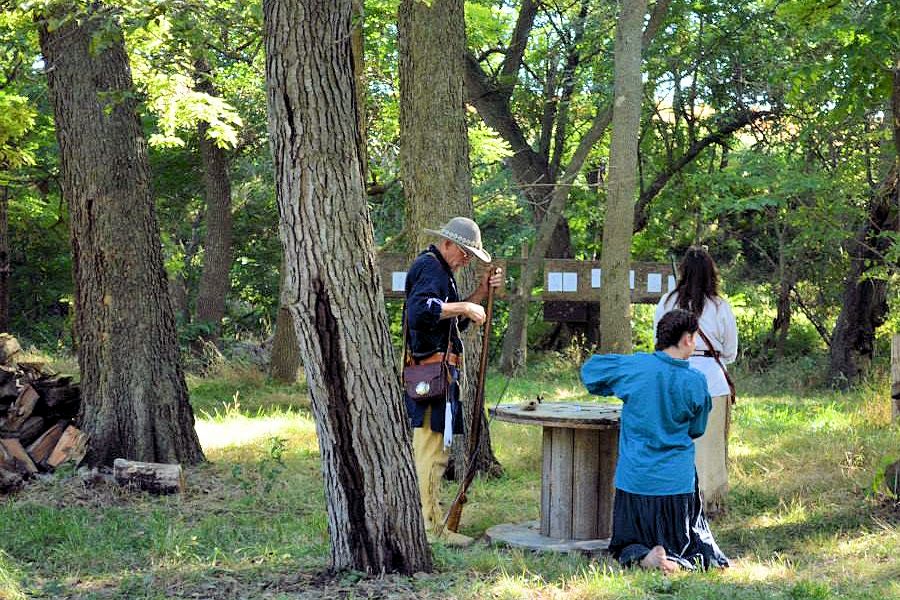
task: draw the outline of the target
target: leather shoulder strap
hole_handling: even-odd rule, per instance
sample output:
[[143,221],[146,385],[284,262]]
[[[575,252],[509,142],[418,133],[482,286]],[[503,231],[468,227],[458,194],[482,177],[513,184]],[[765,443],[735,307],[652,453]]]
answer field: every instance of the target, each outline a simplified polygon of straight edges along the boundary
[[720,358],[720,352],[716,350],[708,336],[704,333],[702,329],[698,327],[698,333],[701,337],[707,346],[709,351],[716,362],[721,369],[724,375],[730,391],[732,403],[736,402],[736,389],[732,379]]

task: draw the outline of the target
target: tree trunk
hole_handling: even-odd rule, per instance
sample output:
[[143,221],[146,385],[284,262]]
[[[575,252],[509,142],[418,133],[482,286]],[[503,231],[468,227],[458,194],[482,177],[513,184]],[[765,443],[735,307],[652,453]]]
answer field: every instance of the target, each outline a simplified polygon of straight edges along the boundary
[[286,304],[290,299],[289,291],[285,287],[284,267],[282,266],[280,282],[280,301],[276,319],[276,323],[270,363],[270,375],[277,381],[285,383],[296,383],[300,362],[299,349],[290,312]]
[[887,282],[882,279],[863,279],[863,275],[873,265],[883,263],[883,258],[889,246],[889,240],[880,234],[887,231],[900,232],[900,57],[894,65],[891,105],[892,116],[890,120],[894,144],[893,161],[884,180],[872,194],[865,222],[860,226],[850,244],[849,252],[851,257],[850,268],[845,281],[842,307],[832,334],[830,352],[830,376],[837,384],[846,385],[856,381],[872,354],[876,329],[883,322],[887,312],[886,290]]
[[[216,344],[221,332],[221,322],[225,312],[225,302],[230,290],[230,271],[232,260],[231,242],[232,238],[231,188],[229,176],[229,159],[225,150],[209,137],[209,123],[201,122],[198,126],[198,137],[201,156],[206,204],[206,233],[204,243],[204,259],[196,303],[196,322],[208,324],[209,331],[201,337]],[[212,96],[219,96],[212,83],[210,67],[206,59],[199,59],[196,66],[197,90]]]
[[8,213],[9,191],[8,186],[4,186],[2,192],[0,192],[0,332],[9,332],[9,287],[10,271],[8,221]]
[[82,430],[90,436],[88,463],[110,465],[118,457],[144,461],[195,463],[203,460],[179,357],[175,326],[163,265],[159,228],[151,195],[147,148],[135,110],[136,100],[122,36],[101,4],[90,4],[85,13],[68,19],[51,31],[44,20],[39,21],[40,45],[45,62],[60,151],[61,187],[70,209],[75,289],[75,325],[83,402],[79,416]]
[[363,0],[352,0],[353,20],[351,43],[353,58],[353,67],[357,97],[357,116],[360,139],[361,168],[363,169],[363,181],[366,181],[368,170],[366,104],[367,94],[367,87],[365,71],[364,34],[364,26],[365,12]]
[[890,391],[892,420],[897,421],[900,417],[900,334],[894,334],[892,337],[891,352],[891,386]]
[[[406,229],[414,251],[435,240],[422,232],[425,227],[436,228],[454,216],[474,217],[464,100],[463,75],[465,48],[465,28],[463,14],[463,0],[433,0],[430,5],[418,0],[403,0],[400,5],[398,22],[400,59],[400,163],[406,201]],[[472,326],[464,335],[466,354],[464,383],[461,395],[466,432],[472,430],[472,405],[482,340],[482,328]],[[483,427],[476,460],[480,472],[498,475],[502,470],[491,449],[489,428],[482,413]],[[465,444],[456,439],[453,448],[453,468],[458,477],[466,468]],[[459,274],[458,281],[462,296],[474,289],[476,283],[474,267],[468,267]]]
[[642,25],[647,6],[646,0],[620,0],[615,42],[615,74],[612,131],[610,148],[607,209],[604,227],[601,263],[603,281],[600,292],[601,352],[631,353],[631,310],[629,280],[630,256],[635,201],[638,140],[640,127],[642,86],[641,77],[641,53]]
[[788,235],[787,226],[777,222],[777,214],[772,218],[776,221],[775,225],[778,241],[778,261],[779,285],[776,309],[776,316],[773,322],[771,335],[765,345],[770,348],[774,346],[776,359],[782,359],[784,355],[786,342],[789,331],[792,315],[791,295],[796,281],[796,276],[788,264],[786,245]]
[[331,544],[331,567],[335,570],[353,569],[372,573],[395,570],[407,574],[431,569],[431,553],[426,541],[401,390],[395,376],[394,361],[374,247],[373,231],[365,196],[351,46],[351,0],[266,0],[264,4],[267,92],[270,141],[274,159],[281,234],[285,252],[285,287],[310,391],[321,455]]

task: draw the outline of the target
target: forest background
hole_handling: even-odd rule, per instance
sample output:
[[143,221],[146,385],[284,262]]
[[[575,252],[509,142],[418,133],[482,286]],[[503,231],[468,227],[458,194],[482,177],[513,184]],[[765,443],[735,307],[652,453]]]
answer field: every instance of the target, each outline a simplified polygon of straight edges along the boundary
[[[388,376],[372,394],[352,380],[339,346],[382,359],[376,368],[391,371],[386,324],[380,322],[380,296],[346,273],[371,268],[371,261],[348,262],[347,241],[411,256],[439,213],[473,211],[494,256],[530,255],[522,270],[509,273],[509,302],[498,306],[493,356],[518,402],[553,381],[552,399],[575,397],[571,366],[595,348],[646,349],[651,346],[650,306],[588,312],[586,323],[545,323],[539,303],[527,303],[537,258],[610,258],[614,230],[627,230],[622,259],[670,262],[690,244],[707,244],[722,269],[725,293],[737,309],[742,347],[737,374],[748,394],[735,422],[733,514],[718,524],[742,559],[736,574],[685,588],[688,597],[736,585],[752,596],[756,577],[787,597],[828,597],[832,591],[876,597],[895,589],[896,499],[880,487],[893,447],[883,385],[889,338],[898,328],[900,57],[896,6],[880,2],[621,2],[465,2],[446,1],[358,2],[74,2],[37,1],[8,6],[0,19],[0,326],[63,366],[78,351],[92,465],[125,454],[196,464],[207,453],[214,463],[191,470],[194,483],[184,502],[145,504],[59,477],[2,506],[4,528],[26,522],[24,531],[3,533],[13,566],[0,554],[0,578],[56,598],[57,579],[86,597],[128,594],[129,585],[154,598],[156,577],[193,596],[199,579],[229,577],[284,593],[297,583],[280,573],[322,564],[325,517],[320,506],[307,398],[311,398],[325,489],[332,568],[429,572],[432,556],[414,516],[414,482],[407,471],[382,489],[390,501],[351,483],[364,470],[376,484],[410,463],[401,443],[358,454],[398,431],[399,414],[358,409],[374,399],[399,410],[399,396]],[[522,498],[498,512],[474,507],[464,527],[476,535],[503,516],[521,520],[533,504],[534,448],[521,433],[496,426],[499,463],[483,439],[481,494]],[[289,174],[337,148],[354,148],[357,130],[366,138],[305,211],[320,218],[315,227],[291,228],[296,182]],[[524,568],[553,573],[562,589],[573,568],[591,596],[611,582],[654,593],[672,588],[572,561],[561,567],[524,557]],[[101,527],[91,544],[75,541],[94,532],[71,519],[128,520],[152,541],[117,550],[120,536]],[[224,422],[250,433],[274,420],[286,425],[249,459],[233,452],[245,438],[219,426]],[[612,105],[626,61],[623,39],[643,53],[632,74],[640,104]],[[426,108],[430,76],[464,95],[445,98],[465,120],[459,126]],[[480,585],[504,585],[492,566],[508,556],[462,555],[463,571],[492,570]],[[439,169],[424,160],[430,132],[446,125],[448,149]],[[635,148],[624,150],[615,132],[618,114],[633,113]],[[222,376],[222,361],[253,364],[250,387]],[[637,191],[622,200],[622,156],[636,157]],[[358,219],[352,190],[359,160],[369,215]],[[121,402],[159,426],[144,427],[105,407]],[[377,416],[341,438],[332,427],[360,414]],[[22,570],[42,546],[58,559],[35,567],[33,582]],[[438,593],[455,559],[437,547]],[[395,344],[399,341],[399,302],[390,302],[387,313]],[[179,357],[165,311],[170,299],[178,320]],[[604,265],[604,295],[626,274]],[[279,511],[271,524],[252,508],[265,500]],[[345,497],[358,516],[386,510],[384,521],[341,514]],[[460,49],[464,61],[429,62],[450,47]],[[320,69],[324,76],[298,87],[289,77]],[[325,132],[316,139],[293,135],[311,122]],[[357,338],[334,310],[374,335]],[[235,526],[230,540],[214,522],[220,513]],[[266,533],[281,539],[290,552],[273,554]],[[326,224],[318,206],[343,207]],[[199,418],[197,433],[187,404],[188,386]],[[350,33],[331,44],[327,27]],[[264,369],[288,388],[258,379]],[[300,384],[298,347],[308,363]],[[848,563],[818,560],[839,552]],[[133,563],[163,560],[133,573]],[[153,515],[174,523],[160,531]],[[334,580],[314,580],[325,594]],[[298,10],[322,20],[290,18]]]
[[[739,310],[743,360],[761,368],[787,355],[815,361],[832,351],[828,378],[854,380],[873,356],[887,357],[889,333],[898,327],[896,179],[891,110],[897,51],[896,8],[886,2],[673,2],[645,57],[633,260],[669,262],[692,243],[707,244],[722,270],[725,291]],[[118,18],[125,28],[141,116],[150,145],[151,170],[170,286],[184,348],[202,337],[220,340],[225,350],[271,338],[277,319],[281,257],[271,158],[266,133],[261,8],[257,3],[126,2]],[[532,2],[535,15],[514,89],[507,102],[484,107],[470,98],[468,124],[475,215],[494,256],[516,257],[531,239],[543,215],[540,195],[517,184],[511,158],[527,149],[544,160],[551,181],[557,181],[612,83],[613,6],[587,2]],[[0,197],[8,223],[7,267],[0,278],[0,320],[25,341],[47,351],[71,349],[72,280],[67,207],[59,195],[57,143],[33,24],[25,13],[7,9],[2,15],[2,81],[0,85]],[[399,162],[397,2],[366,2],[364,31],[368,192],[377,241],[385,249],[410,253],[404,228],[405,212]],[[593,147],[572,187],[548,257],[599,258],[604,218],[608,134]],[[467,2],[468,70],[496,86],[507,82],[502,60],[521,12],[518,2]],[[539,305],[531,306],[530,347],[562,348],[575,336],[597,339],[584,329],[541,323]],[[637,310],[636,343],[647,348],[651,336]],[[833,335],[843,307],[852,323]],[[862,300],[848,308],[847,295],[855,284]],[[514,124],[521,137],[507,133],[497,121]],[[505,332],[502,305],[496,336]],[[394,329],[398,328],[397,306],[391,305]]]

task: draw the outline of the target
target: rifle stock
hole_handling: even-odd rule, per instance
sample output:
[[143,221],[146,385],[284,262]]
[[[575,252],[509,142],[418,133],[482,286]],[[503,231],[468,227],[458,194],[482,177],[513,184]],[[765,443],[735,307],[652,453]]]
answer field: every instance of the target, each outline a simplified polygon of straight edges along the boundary
[[479,369],[478,382],[472,414],[472,430],[469,438],[468,461],[465,474],[459,490],[438,532],[439,536],[445,528],[454,532],[458,532],[463,506],[467,500],[466,493],[474,479],[477,469],[476,453],[479,447],[484,409],[484,387],[486,375],[488,356],[488,350],[491,328],[494,288],[489,286],[488,293],[486,315]]

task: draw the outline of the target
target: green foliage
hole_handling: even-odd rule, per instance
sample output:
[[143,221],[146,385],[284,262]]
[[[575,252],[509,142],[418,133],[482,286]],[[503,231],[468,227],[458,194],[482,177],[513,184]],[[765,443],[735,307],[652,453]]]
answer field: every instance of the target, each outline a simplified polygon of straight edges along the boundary
[[30,166],[34,164],[35,158],[30,148],[21,146],[22,139],[35,124],[35,112],[28,99],[20,95],[8,93],[0,88],[0,170],[13,169],[24,166]]
[[[742,354],[760,365],[771,363],[771,326],[780,285],[792,282],[793,318],[785,350],[791,356],[822,353],[822,343],[810,320],[829,330],[840,307],[843,279],[849,264],[845,241],[864,217],[866,201],[895,158],[884,111],[890,90],[890,68],[898,46],[897,8],[891,3],[857,0],[823,3],[806,0],[737,2],[671,2],[664,24],[644,52],[645,97],[640,144],[640,175],[643,190],[698,142],[745,109],[773,111],[771,117],[716,141],[674,175],[650,205],[648,226],[634,238],[633,259],[667,261],[692,243],[708,243],[721,269],[726,292],[744,303],[741,324]],[[93,16],[102,24],[94,42],[95,52],[124,34],[131,65],[142,122],[151,146],[152,173],[168,274],[187,288],[190,314],[204,256],[205,214],[197,126],[209,122],[208,135],[229,152],[234,203],[233,263],[224,330],[226,337],[261,337],[269,333],[277,303],[281,255],[271,160],[268,152],[261,1],[215,0],[207,3],[117,0]],[[36,42],[34,17],[47,16],[50,28],[62,27],[95,5],[81,0],[64,6],[52,0],[35,0],[0,14],[0,183],[9,183],[13,321],[18,333],[50,346],[67,345],[72,295],[66,209],[57,189],[59,170],[47,90]],[[595,114],[611,97],[615,3],[583,3],[540,3],[511,100],[512,115],[527,143],[560,171]],[[368,185],[384,191],[368,198],[378,244],[403,251],[404,201],[398,176],[399,118],[397,0],[366,0],[364,15]],[[535,207],[526,202],[510,171],[511,148],[468,106],[475,212],[489,249],[496,256],[515,257],[535,236]],[[604,220],[608,136],[594,145],[585,164],[591,178],[575,179],[565,211],[575,258],[599,258]],[[468,47],[490,76],[497,73],[522,3],[470,0],[465,4]],[[888,231],[888,252],[869,274],[895,283],[900,238]],[[890,314],[879,332],[882,341],[900,326],[900,284],[889,288]],[[635,343],[641,349],[653,345],[646,314],[635,308]],[[546,329],[537,304],[532,309],[533,341]],[[495,336],[504,331],[505,307],[500,304]],[[565,112],[565,130],[546,124]]]

